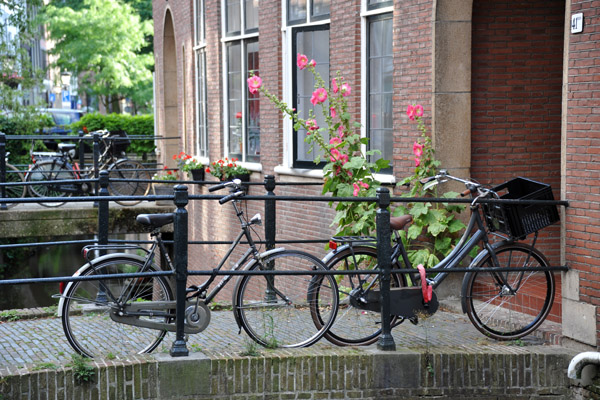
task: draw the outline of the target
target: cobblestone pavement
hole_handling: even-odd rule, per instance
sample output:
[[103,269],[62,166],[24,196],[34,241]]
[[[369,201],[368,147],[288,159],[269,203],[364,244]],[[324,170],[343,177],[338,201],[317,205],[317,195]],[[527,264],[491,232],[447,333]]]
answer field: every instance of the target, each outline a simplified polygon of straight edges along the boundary
[[[450,304],[446,304],[445,308],[440,310],[433,316],[415,326],[407,321],[394,328],[392,332],[397,348],[422,348],[451,347],[457,349],[472,349],[502,346],[505,350],[508,346],[531,347],[532,352],[539,345],[550,345],[557,326],[546,321],[539,330],[537,337],[531,336],[516,342],[499,342],[486,338],[473,327],[467,317]],[[49,363],[59,366],[69,363],[74,352],[65,338],[60,319],[52,316],[44,318],[28,319],[0,323],[0,370],[6,367],[31,368]],[[231,311],[212,312],[210,326],[203,332],[190,336],[187,345],[190,352],[200,352],[210,357],[239,356],[252,342],[244,332],[238,334],[238,329]],[[168,353],[175,338],[175,334],[169,333],[154,353]],[[337,347],[322,339],[318,343],[303,351],[315,351],[331,349]],[[270,351],[259,347],[259,351]],[[297,350],[290,348],[289,353]],[[545,339],[540,338],[544,333]]]

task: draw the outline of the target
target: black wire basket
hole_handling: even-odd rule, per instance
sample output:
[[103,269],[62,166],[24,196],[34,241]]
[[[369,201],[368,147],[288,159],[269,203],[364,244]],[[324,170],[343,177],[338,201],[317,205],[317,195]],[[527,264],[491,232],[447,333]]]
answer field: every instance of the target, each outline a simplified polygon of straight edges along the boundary
[[[532,233],[540,230],[559,221],[558,209],[555,205],[535,204],[489,204],[482,204],[483,214],[490,231],[503,233],[517,239],[522,239]],[[521,177],[517,177],[491,189],[499,194],[501,199],[538,200],[554,200],[550,185],[545,184]]]

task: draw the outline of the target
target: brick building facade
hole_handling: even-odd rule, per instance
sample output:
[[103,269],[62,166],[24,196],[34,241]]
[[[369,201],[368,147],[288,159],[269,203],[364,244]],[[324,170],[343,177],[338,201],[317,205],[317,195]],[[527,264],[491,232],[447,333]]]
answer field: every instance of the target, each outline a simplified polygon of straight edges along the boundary
[[[562,275],[552,319],[562,321],[564,335],[596,347],[599,337],[597,305],[600,301],[599,252],[600,234],[599,212],[600,182],[596,163],[600,147],[599,66],[600,2],[579,0],[521,1],[443,0],[157,0],[153,2],[155,34],[156,88],[156,123],[162,140],[160,157],[166,164],[173,163],[170,156],[183,150],[211,162],[223,157],[238,157],[252,172],[252,181],[262,181],[264,174],[274,174],[277,181],[320,182],[319,170],[307,163],[301,141],[295,137],[291,126],[265,98],[251,96],[245,89],[245,75],[252,69],[260,75],[268,89],[290,104],[301,105],[304,86],[294,71],[296,52],[308,53],[331,79],[338,69],[351,85],[350,111],[362,121],[362,133],[392,161],[392,168],[381,180],[397,181],[412,173],[412,143],[420,134],[405,116],[406,105],[417,103],[424,105],[426,122],[442,165],[455,175],[472,177],[485,184],[498,184],[518,175],[551,184],[555,197],[571,201],[558,224],[544,231],[539,243],[554,265],[567,264],[571,271]],[[277,206],[277,240],[325,238],[332,231],[329,226],[334,214],[325,203],[302,204],[281,202]],[[213,202],[197,202],[189,204],[192,240],[228,240],[237,226],[230,211]],[[320,194],[320,186],[279,186],[276,194]],[[213,257],[200,246],[193,247],[191,258],[207,262],[197,268],[212,268]],[[583,12],[583,33],[571,33],[571,15]],[[248,214],[263,211],[261,202],[248,202]],[[314,253],[323,252],[321,244],[309,249]],[[251,193],[261,194],[265,191],[253,186]],[[194,194],[206,189],[192,188]]]

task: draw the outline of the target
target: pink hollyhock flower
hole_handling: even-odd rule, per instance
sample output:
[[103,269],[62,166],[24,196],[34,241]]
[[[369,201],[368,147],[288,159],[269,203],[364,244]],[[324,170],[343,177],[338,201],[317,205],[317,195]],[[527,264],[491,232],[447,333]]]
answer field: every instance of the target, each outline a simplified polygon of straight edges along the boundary
[[345,97],[351,94],[351,88],[349,84],[347,83],[343,83],[341,87],[341,91],[343,96]]
[[300,70],[302,70],[306,67],[308,63],[308,59],[307,56],[303,54],[297,53],[297,65]]
[[414,142],[413,147],[413,152],[415,156],[420,158],[422,156],[423,152],[424,145],[417,143],[419,142]]
[[336,115],[336,111],[334,107],[330,107],[330,114],[332,118],[335,118],[337,114]]
[[308,129],[307,135],[309,135],[314,131],[318,130],[319,128],[316,122],[316,120],[312,119],[306,121],[306,125]]
[[366,189],[370,188],[369,187],[369,185],[368,184],[361,181],[357,182],[359,183],[359,185]]
[[236,114],[236,119],[241,119],[242,117],[242,112],[240,111],[239,110]]
[[254,94],[258,92],[258,90],[262,85],[262,79],[258,76],[253,76],[247,79],[247,80],[250,93]]
[[360,191],[360,187],[357,183],[353,183],[353,189],[354,187],[353,196],[357,197]]
[[349,159],[348,155],[344,154],[342,154],[339,159],[339,160],[342,164],[342,165],[346,164],[349,160]]
[[423,106],[419,104],[414,107],[415,115],[417,117],[422,117],[423,115]]
[[314,59],[311,59],[309,63],[308,62],[308,66],[313,67],[313,68],[316,67],[316,63]]
[[344,136],[344,132],[343,127],[341,124],[338,128],[338,134],[340,138],[343,138]]
[[407,116],[408,116],[410,120],[414,120],[415,116],[415,110],[413,106],[412,105],[408,105],[407,110]]
[[329,143],[332,145],[336,145],[341,144],[342,141],[341,138],[337,137],[334,137],[330,139]]
[[332,87],[333,93],[337,94],[339,90],[339,87],[338,87],[336,79],[334,78],[332,81]]
[[418,157],[414,159],[415,163],[415,167],[419,167],[420,165],[420,160]]
[[327,99],[327,91],[323,88],[317,88],[312,94],[311,100],[310,100],[313,105],[320,104],[326,101]]

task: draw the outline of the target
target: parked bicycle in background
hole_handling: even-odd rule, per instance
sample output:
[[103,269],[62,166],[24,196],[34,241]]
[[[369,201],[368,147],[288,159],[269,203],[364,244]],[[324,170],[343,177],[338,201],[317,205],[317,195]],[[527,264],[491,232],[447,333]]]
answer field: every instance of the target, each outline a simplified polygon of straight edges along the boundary
[[[8,163],[8,158],[10,153],[7,152],[5,156],[5,175],[2,182],[12,184],[0,187],[0,197],[5,198],[23,198],[26,194],[26,188],[23,182],[25,182],[25,178],[22,172],[17,168],[11,164]],[[11,208],[17,205],[19,203],[4,203],[0,206],[0,210],[4,206]]]

